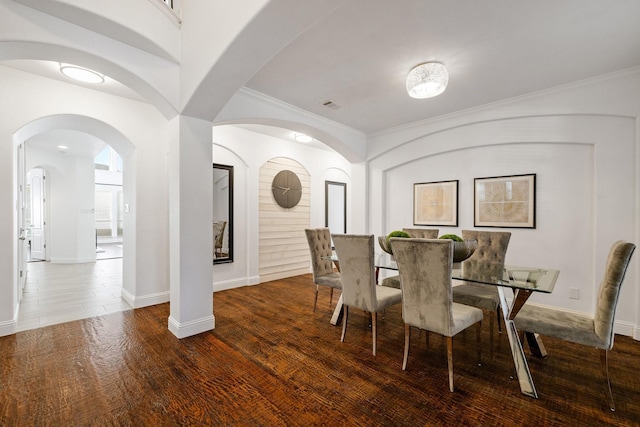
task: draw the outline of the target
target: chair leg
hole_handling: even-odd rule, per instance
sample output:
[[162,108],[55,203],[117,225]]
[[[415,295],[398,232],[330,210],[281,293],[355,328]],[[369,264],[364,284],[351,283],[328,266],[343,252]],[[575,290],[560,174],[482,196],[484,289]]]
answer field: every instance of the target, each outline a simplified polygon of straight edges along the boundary
[[481,359],[481,330],[482,322],[478,322],[476,326],[476,331],[477,351],[477,362],[478,366],[482,366]]
[[348,306],[344,305],[343,308],[343,322],[342,329],[341,342],[344,342],[344,340],[346,332],[347,321],[348,315]]
[[429,349],[430,343],[430,332],[427,330],[425,330],[426,336],[425,341],[426,339],[426,348]]
[[317,311],[316,310],[317,301],[318,297],[319,289],[318,285],[316,285],[315,296],[314,301],[313,312]]
[[496,313],[498,328],[499,333],[502,334],[502,322],[501,311],[501,307],[499,304],[496,310]]
[[525,339],[525,331],[523,330],[518,330],[518,336],[522,347],[524,352],[525,344],[526,340]]
[[376,351],[377,331],[377,312],[371,312],[372,331],[373,351],[373,355],[376,356]]
[[599,349],[600,354],[600,358],[602,370],[606,381],[606,389],[609,406],[611,411],[615,411],[615,407],[611,389],[610,380],[608,369],[608,350],[604,349]]
[[411,332],[409,324],[405,324],[405,342],[403,360],[402,366],[402,370],[406,370],[407,363],[408,359],[408,355],[410,343],[410,336]]
[[330,288],[330,297],[329,306],[330,308],[332,304],[332,300],[334,288]]
[[449,383],[450,391],[453,392],[454,390],[453,367],[453,355],[452,342],[453,338],[451,337],[446,337],[447,347],[448,370],[449,378]]

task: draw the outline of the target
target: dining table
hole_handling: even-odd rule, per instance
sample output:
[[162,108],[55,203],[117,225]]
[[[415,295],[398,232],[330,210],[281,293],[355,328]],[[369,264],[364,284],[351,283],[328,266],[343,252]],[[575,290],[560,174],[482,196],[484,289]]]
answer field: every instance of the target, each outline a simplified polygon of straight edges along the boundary
[[[516,373],[522,393],[533,398],[538,398],[538,396],[518,333],[515,324],[514,319],[527,300],[536,292],[549,294],[553,291],[559,274],[559,270],[547,268],[529,267],[491,263],[473,260],[467,260],[460,263],[454,263],[451,276],[454,286],[465,286],[460,281],[496,286],[499,296],[501,309],[513,359]],[[546,356],[546,351],[539,335],[531,333],[525,333],[526,338],[533,354],[540,357]],[[331,319],[331,324],[338,325],[341,321],[343,309],[342,295],[340,296]],[[375,263],[376,279],[381,269],[399,270],[394,260]],[[339,260],[335,254],[331,258],[339,271]],[[505,291],[509,287],[513,293],[513,297],[508,299]]]

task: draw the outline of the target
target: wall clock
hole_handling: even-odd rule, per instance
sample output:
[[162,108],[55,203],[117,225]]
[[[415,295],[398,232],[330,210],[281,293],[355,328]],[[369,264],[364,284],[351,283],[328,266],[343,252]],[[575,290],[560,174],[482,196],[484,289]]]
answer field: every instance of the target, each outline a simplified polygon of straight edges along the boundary
[[272,193],[277,204],[284,208],[291,208],[296,206],[300,202],[302,191],[302,186],[299,177],[293,172],[289,170],[282,170],[276,174],[272,182]]

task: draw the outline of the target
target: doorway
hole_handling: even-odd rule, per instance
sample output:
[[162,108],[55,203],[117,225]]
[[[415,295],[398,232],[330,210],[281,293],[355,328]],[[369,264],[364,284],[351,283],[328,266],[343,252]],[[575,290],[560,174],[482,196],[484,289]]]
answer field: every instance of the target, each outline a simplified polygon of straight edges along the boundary
[[46,261],[46,236],[45,205],[46,201],[45,190],[45,170],[42,168],[34,168],[27,173],[25,191],[25,217],[24,221],[27,233],[28,262]]
[[[50,135],[40,135],[25,142],[26,169],[31,168],[25,179],[24,222],[27,227],[31,262],[27,263],[23,297],[18,315],[17,330],[20,331],[132,309],[122,298],[123,227],[122,208],[123,193],[122,160],[110,146],[87,135],[87,144],[82,145],[83,136],[58,131]],[[96,198],[101,187],[109,190],[109,211],[105,213]],[[117,250],[104,251],[103,257],[99,257],[98,234],[102,234],[107,245],[117,246]],[[109,159],[106,163],[102,161],[101,153],[106,153]]]

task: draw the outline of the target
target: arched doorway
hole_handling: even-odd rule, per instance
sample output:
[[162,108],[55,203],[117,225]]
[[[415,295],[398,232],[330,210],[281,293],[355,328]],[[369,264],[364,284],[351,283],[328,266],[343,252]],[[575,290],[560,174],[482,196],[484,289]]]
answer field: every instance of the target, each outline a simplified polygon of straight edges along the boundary
[[[40,253],[45,262],[39,265],[18,265],[18,269],[27,273],[26,282],[17,284],[18,292],[26,291],[21,302],[26,307],[19,311],[17,330],[23,330],[132,308],[123,299],[123,258],[99,265],[96,262],[96,222],[95,218],[96,156],[110,145],[116,146],[128,156],[133,150],[133,145],[114,129],[105,123],[83,116],[61,115],[41,118],[26,125],[16,133],[14,141],[24,147],[23,170],[32,171],[31,175],[42,178],[40,191],[45,197],[47,208],[35,209],[33,199],[24,201],[20,221],[26,229],[26,241],[20,241],[19,245],[30,244],[35,248],[33,219],[41,216],[46,227],[42,236],[45,250]],[[20,177],[17,181],[24,181],[24,199],[32,195],[31,180]],[[120,221],[120,227],[125,228],[124,221]]]

